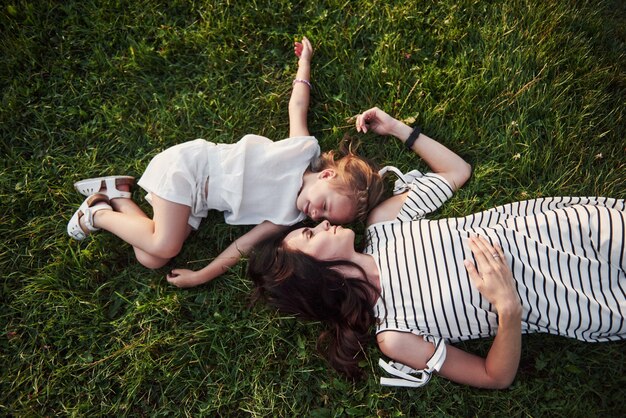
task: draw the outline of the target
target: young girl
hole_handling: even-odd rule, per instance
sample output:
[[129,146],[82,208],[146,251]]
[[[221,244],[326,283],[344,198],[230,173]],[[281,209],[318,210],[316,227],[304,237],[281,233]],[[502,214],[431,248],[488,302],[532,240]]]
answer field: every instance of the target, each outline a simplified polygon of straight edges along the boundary
[[382,195],[383,187],[379,175],[371,166],[351,152],[336,161],[333,152],[321,154],[316,138],[309,135],[307,118],[310,96],[310,66],[313,49],[308,39],[303,37],[302,42],[295,42],[294,51],[298,59],[298,68],[289,104],[289,139],[275,142],[257,135],[247,135],[236,144],[216,144],[200,139],[174,146],[157,155],[150,163],[138,184],[148,192],[146,197],[153,207],[153,219],[149,218],[129,196],[134,179],[128,176],[99,177],[80,181],[75,184],[76,189],[87,197],[68,223],[68,234],[79,241],[98,229],[107,230],[133,246],[138,262],[149,268],[160,268],[180,252],[183,243],[192,230],[196,230],[210,209],[224,210],[226,223],[237,225],[258,225],[233,243],[206,267],[197,271],[175,269],[166,277],[169,282],[180,287],[191,287],[207,282],[220,275],[237,262],[253,245],[266,237],[307,217],[345,223],[364,218],[368,211],[377,204]]

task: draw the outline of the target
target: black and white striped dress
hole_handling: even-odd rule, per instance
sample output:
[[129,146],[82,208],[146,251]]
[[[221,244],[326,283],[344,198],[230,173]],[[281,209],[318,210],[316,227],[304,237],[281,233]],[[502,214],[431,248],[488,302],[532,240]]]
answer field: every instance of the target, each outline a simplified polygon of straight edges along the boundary
[[499,243],[512,270],[523,308],[522,333],[544,332],[594,342],[626,339],[626,201],[607,198],[577,197],[544,198],[512,203],[464,217],[435,220],[424,219],[425,215],[434,211],[452,196],[452,190],[443,177],[430,173],[414,180],[405,203],[396,220],[372,225],[367,229],[367,245],[364,252],[374,257],[380,271],[381,297],[374,308],[378,323],[377,332],[392,330],[416,333],[433,342],[442,338],[448,342],[495,336],[497,329],[497,316],[492,306],[474,287],[463,264],[463,259],[473,259],[467,242],[468,236],[477,234]]

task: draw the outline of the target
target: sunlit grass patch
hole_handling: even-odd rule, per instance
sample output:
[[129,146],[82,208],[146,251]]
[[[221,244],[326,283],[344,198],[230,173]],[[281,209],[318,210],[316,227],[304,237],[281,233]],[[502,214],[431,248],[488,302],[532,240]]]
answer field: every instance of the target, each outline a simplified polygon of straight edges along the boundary
[[[306,34],[315,46],[309,126],[325,150],[335,148],[346,132],[355,136],[350,117],[375,104],[400,119],[417,122],[425,132],[459,153],[474,166],[473,178],[437,215],[458,216],[515,200],[554,195],[602,195],[625,198],[626,114],[626,10],[622,1],[453,1],[407,2],[385,1],[325,1],[307,4],[288,1],[87,1],[10,2],[0,7],[0,151],[0,271],[2,275],[0,414],[10,416],[168,416],[470,416],[620,416],[626,412],[624,343],[589,345],[550,336],[525,336],[520,372],[510,390],[477,391],[436,378],[423,390],[386,389],[378,385],[377,348],[370,346],[364,382],[349,382],[329,369],[314,347],[321,324],[300,322],[262,306],[249,307],[250,287],[243,262],[215,282],[189,291],[171,288],[163,277],[172,266],[199,269],[248,228],[225,225],[221,214],[211,214],[187,242],[182,253],[168,267],[152,272],[137,265],[130,247],[108,234],[97,234],[82,243],[72,241],[65,233],[66,223],[82,200],[71,185],[83,177],[124,173],[139,177],[153,155],[170,146],[199,137],[218,142],[234,142],[250,132],[281,140],[288,133],[287,104],[296,67],[291,43]],[[392,140],[368,135],[362,137],[361,152],[381,165],[393,164],[404,170],[427,167]],[[468,350],[485,353],[490,341],[465,343]],[[149,211],[139,189],[133,195]]]

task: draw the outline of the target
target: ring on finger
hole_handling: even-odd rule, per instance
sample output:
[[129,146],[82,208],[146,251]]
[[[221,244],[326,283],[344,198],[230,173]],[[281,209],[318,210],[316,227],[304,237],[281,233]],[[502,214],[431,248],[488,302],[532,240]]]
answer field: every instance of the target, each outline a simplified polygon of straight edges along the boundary
[[492,256],[495,260],[498,260],[500,258],[499,254],[495,253],[493,253]]

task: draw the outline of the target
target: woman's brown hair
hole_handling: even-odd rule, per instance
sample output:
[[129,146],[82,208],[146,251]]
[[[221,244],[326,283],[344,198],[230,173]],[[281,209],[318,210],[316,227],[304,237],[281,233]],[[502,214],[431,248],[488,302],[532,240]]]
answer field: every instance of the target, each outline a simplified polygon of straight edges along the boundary
[[355,267],[364,277],[365,273],[359,266],[347,261],[321,261],[300,252],[285,248],[282,243],[286,234],[280,234],[267,239],[256,246],[249,256],[247,273],[255,285],[254,301],[261,299],[282,312],[295,315],[301,318],[323,322],[330,328],[318,337],[318,350],[323,353],[332,367],[352,378],[360,377],[363,373],[357,364],[364,355],[364,349],[372,339],[371,328],[375,321],[374,317],[372,296],[378,293],[364,278],[346,277],[336,267],[345,266]]

